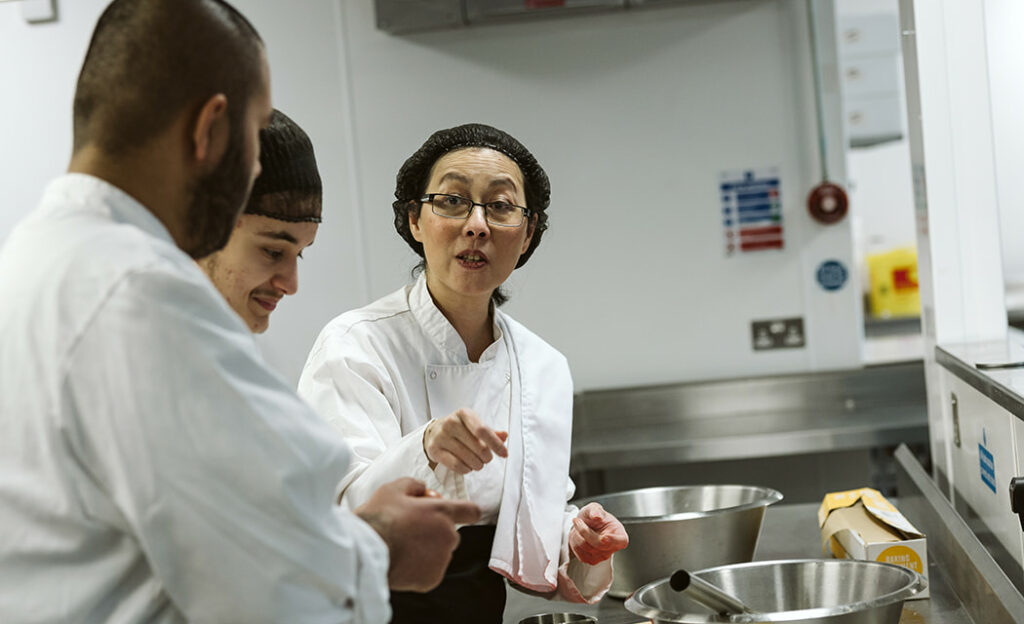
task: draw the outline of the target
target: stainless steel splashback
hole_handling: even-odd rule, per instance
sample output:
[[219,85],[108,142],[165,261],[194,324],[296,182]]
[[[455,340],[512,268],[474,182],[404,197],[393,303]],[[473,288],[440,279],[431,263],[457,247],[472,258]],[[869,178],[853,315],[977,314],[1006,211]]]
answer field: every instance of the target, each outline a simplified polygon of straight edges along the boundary
[[435,30],[466,27],[475,25],[515,20],[532,20],[562,17],[585,13],[641,8],[694,2],[696,0],[375,0],[377,28],[392,34],[402,34],[428,30]]

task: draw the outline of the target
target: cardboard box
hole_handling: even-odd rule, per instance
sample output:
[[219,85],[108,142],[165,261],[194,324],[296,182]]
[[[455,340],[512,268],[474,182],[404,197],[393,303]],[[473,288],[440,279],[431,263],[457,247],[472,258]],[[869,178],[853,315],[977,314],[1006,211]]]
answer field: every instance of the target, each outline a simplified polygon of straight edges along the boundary
[[[904,566],[928,577],[928,566],[925,536],[920,532],[885,498],[876,490],[869,488],[830,493],[825,496],[818,513],[818,521],[821,531],[823,553],[834,557],[885,562]],[[913,598],[927,598],[930,592],[927,588]]]

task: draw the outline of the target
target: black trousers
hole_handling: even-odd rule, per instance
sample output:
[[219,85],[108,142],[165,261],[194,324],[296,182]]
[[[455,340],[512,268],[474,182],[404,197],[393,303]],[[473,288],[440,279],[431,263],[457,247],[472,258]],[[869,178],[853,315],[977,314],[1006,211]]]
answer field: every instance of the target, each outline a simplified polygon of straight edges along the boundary
[[467,526],[459,529],[460,543],[454,552],[442,582],[437,588],[428,593],[404,592],[391,592],[391,604],[393,611],[392,624],[452,624],[461,623],[502,624],[506,595],[504,577],[487,568],[495,532],[495,526]]

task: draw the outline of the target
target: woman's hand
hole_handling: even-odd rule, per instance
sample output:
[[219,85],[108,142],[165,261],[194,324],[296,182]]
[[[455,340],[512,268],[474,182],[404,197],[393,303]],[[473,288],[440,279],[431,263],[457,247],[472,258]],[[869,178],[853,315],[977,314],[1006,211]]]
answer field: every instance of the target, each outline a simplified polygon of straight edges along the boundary
[[509,454],[504,443],[508,436],[507,432],[494,430],[484,425],[473,411],[467,408],[462,408],[442,419],[432,421],[423,432],[423,448],[432,469],[439,463],[460,474],[465,474],[480,469],[493,458],[493,452],[504,458]]
[[590,503],[580,510],[573,522],[568,541],[571,552],[584,563],[594,565],[609,558],[614,553],[626,547],[629,541],[625,528],[613,515],[604,510],[600,503]]

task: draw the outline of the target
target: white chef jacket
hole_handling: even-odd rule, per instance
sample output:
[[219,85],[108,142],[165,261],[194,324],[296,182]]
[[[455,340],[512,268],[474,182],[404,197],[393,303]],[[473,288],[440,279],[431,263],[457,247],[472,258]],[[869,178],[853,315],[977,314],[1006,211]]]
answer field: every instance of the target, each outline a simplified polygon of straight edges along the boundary
[[367,524],[334,504],[350,455],[345,443],[263,364],[251,335],[192,260],[176,247],[167,230],[147,209],[122,191],[92,176],[69,174],[50,184],[39,207],[12,232],[0,254],[0,495],[0,622],[160,622],[388,622],[387,546]]
[[[530,589],[547,593],[556,587],[561,598],[592,602],[601,598],[612,581],[610,561],[591,567],[569,558],[566,540],[576,508],[565,504],[575,489],[567,474],[571,426],[572,386],[564,356],[500,311],[495,309],[494,341],[474,364],[469,359],[464,342],[433,301],[422,274],[416,282],[363,308],[347,312],[332,320],[318,336],[300,378],[299,393],[350,443],[355,457],[341,485],[345,505],[358,506],[381,484],[403,475],[418,478],[448,498],[471,500],[482,506],[483,523],[498,524],[491,567]],[[471,407],[490,428],[509,431],[509,460],[495,456],[482,470],[460,475],[440,464],[431,470],[423,449],[423,431],[431,420],[445,417],[460,407]],[[523,365],[514,349],[528,344],[531,370],[551,370],[543,385],[520,373]],[[541,410],[540,421],[522,422],[524,396]],[[529,504],[518,504],[529,479],[545,483],[529,492]],[[544,555],[550,554],[542,572],[522,563]],[[509,463],[519,461],[514,472],[505,471]]]

